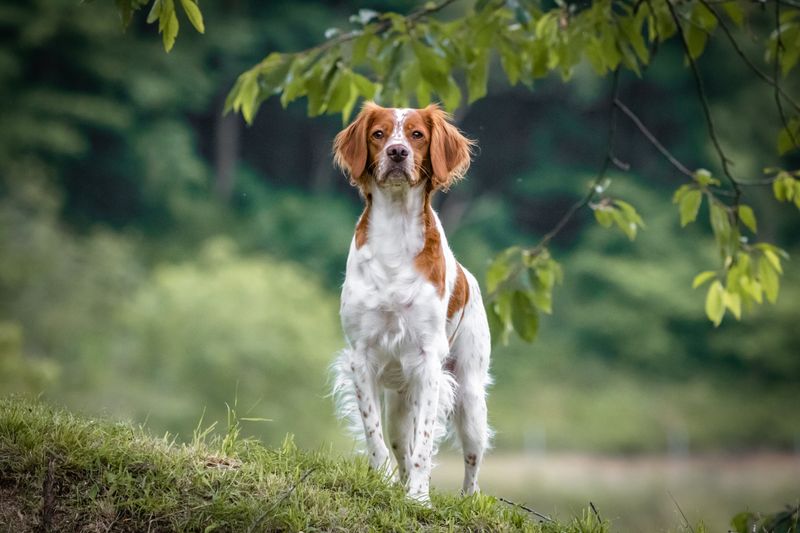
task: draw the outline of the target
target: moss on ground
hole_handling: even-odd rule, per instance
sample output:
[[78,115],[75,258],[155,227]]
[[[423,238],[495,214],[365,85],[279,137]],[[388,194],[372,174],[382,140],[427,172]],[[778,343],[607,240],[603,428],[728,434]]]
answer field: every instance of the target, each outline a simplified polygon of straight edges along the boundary
[[32,401],[13,398],[0,401],[0,530],[18,533],[29,531],[445,531],[484,531],[583,532],[602,533],[608,530],[589,513],[566,524],[536,522],[536,517],[485,495],[466,498],[434,491],[431,509],[406,500],[400,487],[384,482],[359,458],[336,458],[327,453],[300,450],[288,439],[280,449],[267,449],[254,440],[239,438],[235,416],[225,435],[211,436],[210,429],[195,432],[193,443],[180,444],[170,437],[157,438],[130,424],[84,418]]

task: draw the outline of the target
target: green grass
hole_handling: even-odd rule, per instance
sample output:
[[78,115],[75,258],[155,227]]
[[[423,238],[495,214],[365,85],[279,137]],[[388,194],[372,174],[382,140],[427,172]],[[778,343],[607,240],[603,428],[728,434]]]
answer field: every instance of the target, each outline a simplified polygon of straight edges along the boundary
[[431,508],[407,500],[400,487],[386,483],[359,458],[335,458],[329,453],[297,449],[289,438],[280,449],[267,449],[256,441],[239,437],[239,425],[233,412],[225,435],[212,436],[211,428],[196,431],[192,443],[178,444],[172,437],[154,438],[143,429],[124,423],[84,418],[39,403],[17,398],[0,400],[0,530],[18,533],[29,531],[456,531],[528,531],[546,533],[606,533],[609,528],[588,512],[563,524],[536,521],[533,516],[484,494],[468,498],[433,491]]

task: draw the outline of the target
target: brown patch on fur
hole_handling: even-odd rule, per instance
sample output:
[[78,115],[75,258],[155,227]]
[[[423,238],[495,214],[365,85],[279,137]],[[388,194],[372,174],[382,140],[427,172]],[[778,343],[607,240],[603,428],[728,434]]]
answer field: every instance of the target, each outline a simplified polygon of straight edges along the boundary
[[448,303],[447,315],[448,319],[453,317],[456,312],[464,308],[469,299],[469,288],[467,280],[462,267],[457,262],[457,274],[455,284]]
[[355,234],[355,240],[356,248],[359,249],[367,242],[368,231],[370,210],[371,210],[372,196],[367,193],[365,207],[356,225]]
[[473,467],[477,465],[477,458],[476,454],[467,454],[465,457],[465,461],[468,465]]
[[335,137],[333,145],[334,161],[337,166],[347,173],[351,184],[358,187],[364,194],[369,183],[367,170],[368,164],[367,156],[368,154],[366,137],[373,110],[366,105],[359,114],[355,121],[342,131]]
[[430,125],[431,137],[429,151],[432,170],[431,180],[434,189],[441,189],[446,191],[454,182],[462,178],[470,166],[471,149],[476,143],[466,137],[449,121],[451,117],[436,104],[431,104],[421,111]]
[[433,284],[439,297],[443,297],[445,290],[445,276],[446,272],[444,255],[441,242],[441,237],[435,222],[434,214],[430,204],[430,193],[426,192],[422,216],[424,231],[424,243],[422,249],[415,258],[415,266],[419,272]]

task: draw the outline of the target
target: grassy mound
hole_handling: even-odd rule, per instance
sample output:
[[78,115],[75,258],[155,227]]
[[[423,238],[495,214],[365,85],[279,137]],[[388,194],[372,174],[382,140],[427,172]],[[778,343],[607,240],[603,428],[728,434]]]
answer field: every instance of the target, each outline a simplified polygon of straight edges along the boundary
[[486,495],[467,498],[433,492],[431,509],[406,500],[401,489],[383,481],[362,460],[334,458],[324,453],[298,450],[289,439],[280,449],[269,449],[252,440],[239,438],[239,427],[234,415],[225,436],[210,436],[210,429],[196,432],[191,444],[179,444],[169,436],[159,439],[129,424],[85,419],[38,403],[17,399],[0,400],[0,531],[31,531],[486,531],[580,532],[605,533],[608,525],[599,523],[590,512],[570,523],[538,522],[537,518]]

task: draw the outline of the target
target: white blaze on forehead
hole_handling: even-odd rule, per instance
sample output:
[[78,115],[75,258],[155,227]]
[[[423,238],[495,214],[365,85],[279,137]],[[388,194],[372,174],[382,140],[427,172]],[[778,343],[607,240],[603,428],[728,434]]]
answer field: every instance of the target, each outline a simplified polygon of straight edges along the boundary
[[394,128],[389,140],[390,144],[399,143],[409,148],[410,148],[404,133],[404,125],[407,118],[413,110],[406,108],[397,108],[393,109],[394,119]]

